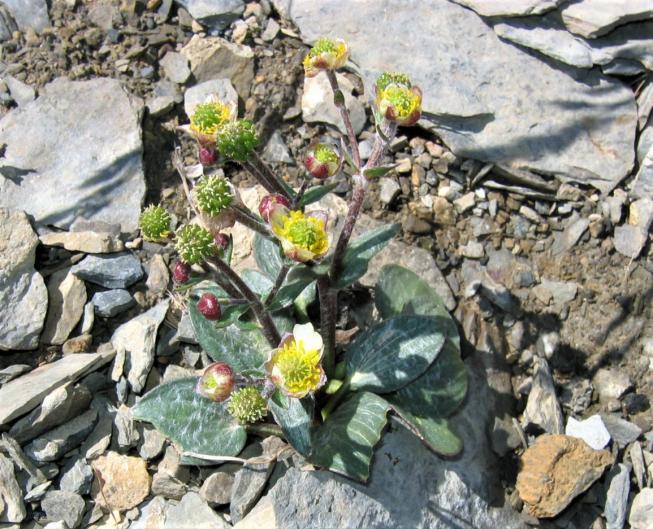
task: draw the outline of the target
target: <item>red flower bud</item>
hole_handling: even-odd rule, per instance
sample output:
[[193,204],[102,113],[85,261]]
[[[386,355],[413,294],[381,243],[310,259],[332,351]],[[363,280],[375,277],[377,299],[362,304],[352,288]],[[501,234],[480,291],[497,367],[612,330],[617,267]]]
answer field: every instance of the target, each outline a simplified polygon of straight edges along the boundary
[[216,163],[218,158],[217,152],[213,147],[200,146],[199,151],[199,157],[200,163],[204,166],[210,166]]
[[291,205],[288,199],[282,195],[278,194],[272,194],[264,196],[259,205],[259,212],[261,216],[265,222],[269,222],[269,217],[272,210],[276,205],[282,205],[287,208],[290,208]]
[[235,385],[234,373],[231,367],[226,362],[217,362],[207,367],[203,374],[199,379],[196,388],[197,393],[207,398],[216,402],[221,402],[226,400],[230,395]]
[[214,242],[217,248],[221,250],[226,250],[229,244],[229,237],[226,235],[222,233],[217,233],[214,237]]
[[181,261],[177,261],[173,273],[173,277],[175,282],[181,284],[185,284],[190,278],[191,270],[191,266]]
[[221,307],[219,302],[214,294],[210,293],[204,293],[200,298],[197,304],[197,308],[203,316],[207,319],[212,321],[216,321],[220,319],[221,315]]
[[310,146],[304,159],[304,165],[311,175],[319,179],[323,179],[332,176],[337,173],[340,168],[341,162],[339,152],[332,145],[316,143]]

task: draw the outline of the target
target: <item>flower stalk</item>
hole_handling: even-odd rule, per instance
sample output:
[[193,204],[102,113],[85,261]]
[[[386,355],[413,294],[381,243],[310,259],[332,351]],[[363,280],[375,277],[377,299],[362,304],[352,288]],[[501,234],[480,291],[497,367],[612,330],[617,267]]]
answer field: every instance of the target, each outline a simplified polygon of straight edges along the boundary
[[352,125],[348,109],[346,107],[343,94],[339,87],[335,71],[333,70],[325,70],[334,95],[334,102],[339,111],[347,132],[348,139],[353,161],[357,168],[361,168],[361,162],[359,150],[355,132]]

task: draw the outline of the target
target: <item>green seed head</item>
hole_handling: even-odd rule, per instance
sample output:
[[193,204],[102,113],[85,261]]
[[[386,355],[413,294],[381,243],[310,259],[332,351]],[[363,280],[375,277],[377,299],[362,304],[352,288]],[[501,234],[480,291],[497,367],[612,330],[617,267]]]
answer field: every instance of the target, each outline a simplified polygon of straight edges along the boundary
[[385,72],[377,78],[376,85],[378,90],[381,91],[385,90],[390,84],[396,84],[411,88],[412,84],[409,77],[405,74],[396,72]]
[[219,128],[216,135],[216,144],[220,152],[228,159],[240,162],[245,162],[259,142],[259,138],[254,126],[249,120],[239,120],[226,123]]
[[168,212],[160,205],[149,205],[141,214],[139,220],[139,225],[143,236],[146,240],[155,241],[159,241],[168,237],[170,233],[171,218]]
[[233,199],[233,195],[230,187],[227,181],[223,178],[215,176],[205,177],[199,182],[195,188],[195,194],[198,206],[201,211],[212,216],[216,216],[232,203]]
[[177,237],[176,249],[180,257],[183,262],[190,265],[199,263],[209,256],[216,254],[217,249],[214,244],[213,235],[207,230],[196,224],[189,224],[178,230],[176,235]]
[[213,135],[222,124],[229,119],[230,111],[229,107],[225,104],[220,102],[208,102],[197,105],[194,112],[191,117],[191,121],[190,126],[192,130],[200,134]]
[[253,423],[262,420],[267,414],[267,403],[265,399],[258,388],[253,386],[250,386],[234,391],[231,395],[227,408],[228,412],[241,423]]

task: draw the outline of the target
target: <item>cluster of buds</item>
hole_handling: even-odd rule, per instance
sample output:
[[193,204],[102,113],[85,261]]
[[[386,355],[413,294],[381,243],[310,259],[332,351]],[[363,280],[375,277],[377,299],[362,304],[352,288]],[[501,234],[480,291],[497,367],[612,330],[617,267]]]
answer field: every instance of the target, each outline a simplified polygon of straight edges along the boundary
[[250,121],[242,119],[226,123],[217,130],[216,137],[216,144],[218,149],[227,159],[238,162],[244,162],[248,160],[252,153],[259,143],[259,138],[254,125]]
[[227,411],[242,424],[249,424],[257,422],[263,419],[267,415],[268,411],[267,401],[256,386],[248,386],[236,390],[232,393],[227,406]]
[[306,77],[313,77],[324,70],[335,70],[344,66],[349,58],[349,49],[346,43],[340,39],[331,39],[323,37],[317,40],[303,61],[304,69]]
[[197,224],[188,224],[179,229],[176,234],[176,249],[181,260],[187,265],[199,264],[207,258],[217,254],[218,250],[214,241],[214,237],[210,231]]
[[151,205],[144,209],[139,218],[139,224],[143,237],[147,240],[155,242],[163,241],[170,236],[171,216],[161,205]]
[[223,212],[234,201],[235,193],[231,184],[224,178],[216,176],[210,176],[208,177],[203,177],[193,190],[195,200],[200,211],[210,216],[216,216]]
[[417,86],[413,86],[408,76],[401,73],[390,73],[386,72],[379,76],[375,84],[375,105],[381,115],[389,121],[395,122],[399,125],[406,126],[414,125],[421,118],[421,109],[422,95],[421,91]]

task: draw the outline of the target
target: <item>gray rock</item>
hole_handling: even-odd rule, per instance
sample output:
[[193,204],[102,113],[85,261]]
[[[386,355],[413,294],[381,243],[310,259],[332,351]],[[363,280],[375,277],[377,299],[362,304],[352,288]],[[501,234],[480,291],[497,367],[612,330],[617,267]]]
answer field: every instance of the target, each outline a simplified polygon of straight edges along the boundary
[[109,416],[101,416],[93,430],[80,448],[80,453],[88,460],[94,459],[102,455],[107,450],[111,443],[113,428],[113,419]]
[[608,488],[604,512],[608,529],[623,529],[626,518],[628,503],[628,497],[630,489],[630,467],[624,464],[620,463],[610,471],[607,477]]
[[[295,0],[289,6],[290,15],[307,41],[313,41],[320,35],[336,34],[348,41],[354,62],[359,65],[368,86],[382,70],[404,70],[406,54],[411,57],[411,76],[424,92],[424,125],[435,132],[457,156],[502,164],[509,168],[530,170],[592,185],[607,192],[626,176],[632,167],[636,114],[633,94],[619,83],[593,70],[582,71],[562,65],[552,68],[542,61],[500,40],[475,13],[445,0],[436,0],[426,13],[418,0],[391,0],[382,12],[372,0],[359,1],[354,12],[346,0],[336,0],[316,6],[311,0]],[[417,36],[409,47],[395,27],[411,27],[411,34]],[[375,31],[364,35],[359,30],[362,21],[375,27]],[[478,61],[479,49],[484,50],[485,61]],[[508,80],[521,78],[523,83],[515,84]],[[521,74],[525,71],[529,72],[527,79]]]
[[41,405],[15,423],[10,430],[9,434],[18,442],[23,444],[49,430],[74,418],[88,408],[91,400],[91,392],[83,385],[75,385],[69,384],[55,389],[46,395]]
[[259,463],[248,463],[236,473],[231,493],[230,512],[232,523],[236,523],[242,519],[252,508],[260,497],[270,476],[275,465],[274,459]]
[[295,162],[291,156],[288,148],[283,139],[281,133],[277,130],[275,130],[268,141],[263,151],[262,155],[265,160],[275,163],[279,163],[294,164]]
[[254,74],[254,62],[253,51],[247,46],[235,44],[219,37],[201,37],[196,35],[182,48],[181,53],[186,56],[190,64],[191,71],[197,82],[201,82],[218,79],[230,79],[240,97],[244,99],[248,97]]
[[647,466],[644,459],[644,453],[639,442],[634,442],[629,446],[628,452],[637,484],[640,490],[646,486],[648,480],[647,471]]
[[23,106],[35,99],[36,96],[35,89],[10,75],[6,75],[3,79],[9,90],[12,97],[18,106]]
[[41,501],[52,484],[52,481],[47,481],[33,488],[25,495],[24,500],[27,502]]
[[14,467],[12,461],[0,453],[0,522],[19,523],[24,520],[26,513],[22,492],[19,486],[14,473]]
[[41,507],[45,511],[47,519],[52,522],[63,521],[69,529],[75,529],[80,526],[85,508],[85,503],[82,497],[75,493],[67,491],[56,491],[49,491],[41,503]]
[[[86,253],[106,253],[119,252],[124,250],[124,243],[114,234],[109,232],[84,230],[84,231],[75,230],[70,232],[62,231],[55,231],[43,234],[39,237],[42,244],[49,246],[53,246],[62,247],[70,251],[76,252],[78,251]],[[117,226],[118,235],[120,232],[120,226]],[[75,229],[75,224],[72,224],[71,229]]]
[[261,34],[262,40],[266,42],[270,42],[274,40],[279,32],[280,28],[279,24],[273,18],[269,18],[266,25],[265,30]]
[[15,19],[13,15],[7,6],[3,4],[0,4],[0,42],[11,39],[14,33],[18,31],[18,26]]
[[211,506],[217,506],[229,504],[231,500],[232,491],[234,486],[235,476],[230,472],[217,471],[210,475],[204,482],[199,492],[200,496]]
[[34,460],[40,462],[56,461],[69,451],[79,445],[91,433],[94,428],[98,415],[96,411],[91,409],[68,422],[50,431],[46,434],[33,440],[25,449],[28,456]]
[[175,104],[175,98],[171,96],[156,96],[150,98],[146,100],[146,106],[151,116],[157,117],[161,116],[172,110]]
[[[653,109],[653,80],[648,80],[643,84],[640,92],[637,98],[638,122],[638,130],[643,130]],[[638,160],[640,157],[638,153]]]
[[[340,116],[340,112],[333,102],[333,93],[326,75],[321,75],[304,79],[304,87],[301,101],[302,115],[304,122],[311,123],[317,122],[330,124],[338,128],[343,134],[347,133]],[[345,104],[350,113],[350,117],[355,134],[360,134],[366,122],[366,116],[364,106],[352,93],[354,86],[343,74],[336,74],[339,85],[345,99]]]
[[648,239],[648,233],[637,226],[626,224],[627,225],[617,226],[614,231],[614,245],[616,250],[621,254],[631,259],[637,259]]
[[113,317],[129,309],[136,303],[134,299],[128,291],[123,289],[114,289],[108,291],[96,292],[92,299],[96,314],[106,318]]
[[634,184],[631,191],[632,196],[636,198],[643,198],[653,196],[653,124],[644,131],[650,131],[651,141],[651,145],[646,154],[642,160],[634,181]]
[[632,442],[633,442],[641,435],[642,431],[636,424],[627,421],[616,415],[608,414],[602,414],[601,417],[612,439],[617,445],[619,448],[623,448]]
[[30,28],[40,33],[44,29],[50,25],[48,14],[48,8],[46,0],[3,0],[3,2],[10,10],[20,30],[25,31]]
[[[123,231],[128,232],[137,228],[145,187],[142,159],[143,151],[140,123],[143,103],[128,95],[116,79],[98,78],[85,81],[56,80],[44,87],[38,99],[6,114],[0,122],[0,142],[8,145],[0,168],[0,205],[24,208],[39,223],[68,228],[75,219],[83,218],[120,223]],[[43,188],[60,190],[56,193],[42,193]],[[104,116],[100,125],[96,116]]]
[[61,359],[37,368],[30,372],[0,387],[0,425],[6,424],[10,421],[30,411],[40,404],[48,394],[57,388],[75,380],[109,362],[116,355],[114,350],[106,350],[93,354],[84,353],[65,356]]
[[556,396],[555,388],[548,364],[544,359],[536,358],[532,386],[524,413],[523,418],[524,426],[529,427],[534,426],[539,428],[550,434],[562,434],[564,431],[564,421],[561,409]]
[[94,304],[91,302],[87,302],[84,307],[84,311],[83,316],[81,327],[81,334],[90,334],[93,328],[95,320],[95,313]]
[[190,14],[195,19],[204,25],[216,30],[221,30],[226,28],[232,22],[239,18],[244,9],[244,0],[176,0],[176,2],[185,8]]
[[567,252],[573,248],[589,226],[589,220],[585,218],[579,218],[569,223],[563,232],[555,236],[551,251],[554,256]]
[[188,488],[185,483],[182,482],[178,479],[164,472],[158,472],[153,476],[151,489],[153,494],[169,499],[173,499],[180,500],[186,493]]
[[[47,291],[42,277],[34,269],[35,252],[38,240],[25,213],[0,207],[0,350],[25,349],[37,348],[39,335],[43,327],[47,309]],[[2,195],[2,179],[0,179],[0,198]]]
[[144,313],[117,328],[110,340],[117,353],[112,374],[113,381],[117,381],[124,371],[132,389],[136,393],[140,393],[144,387],[149,372],[154,362],[157,331],[167,312],[170,300],[166,299]]
[[168,503],[163,497],[156,497],[151,500],[142,508],[139,516],[133,521],[129,527],[129,529],[164,529],[164,524],[168,507]]
[[108,255],[89,255],[79,263],[72,267],[72,272],[80,278],[110,289],[123,289],[137,282],[143,277],[144,273],[142,267],[138,258],[129,252]]
[[577,283],[569,282],[553,281],[542,277],[541,283],[533,288],[533,294],[541,301],[546,304],[553,302],[553,305],[563,305],[570,302],[575,299],[578,291],[578,287]]
[[653,529],[653,488],[649,487],[641,490],[635,497],[633,501],[629,516],[629,521],[631,529]]
[[4,384],[27,372],[31,370],[31,366],[26,364],[14,364],[0,370],[0,385]]
[[94,476],[91,466],[86,462],[84,458],[73,459],[63,468],[60,480],[60,489],[82,495],[90,494],[91,486]]
[[542,14],[555,8],[563,2],[563,0],[506,0],[491,2],[480,0],[451,0],[457,3],[473,10],[482,16],[490,17],[497,16],[514,16],[537,15]]
[[196,85],[188,89],[184,95],[184,109],[188,117],[194,113],[195,107],[199,104],[204,102],[208,96],[215,95],[219,100],[229,104],[238,105],[238,94],[229,79],[213,79]]
[[606,447],[611,439],[610,434],[604,424],[600,415],[594,415],[580,422],[572,417],[569,417],[565,430],[566,435],[582,439],[587,445],[596,450],[600,450]]
[[581,35],[587,38],[594,38],[606,34],[619,25],[635,21],[653,18],[653,7],[648,0],[630,0],[624,3],[616,3],[609,0],[582,0],[570,4],[561,9],[562,20],[568,29],[573,33]]
[[187,58],[180,53],[169,51],[165,55],[159,62],[164,71],[166,77],[171,81],[178,84],[183,84],[187,81],[191,74]]
[[633,383],[629,376],[621,370],[604,368],[598,370],[594,376],[593,381],[595,388],[598,393],[600,401],[604,403],[614,399],[620,399],[622,396],[633,388]]
[[223,518],[210,508],[206,502],[195,492],[188,492],[182,498],[179,504],[169,507],[167,512],[164,529],[195,529],[203,527],[209,527],[217,529],[229,529],[231,526],[225,522]]
[[138,424],[140,435],[139,454],[141,458],[148,460],[157,458],[163,451],[166,441],[166,437],[154,427],[148,424],[140,423]]
[[382,204],[389,205],[394,202],[395,198],[401,193],[401,187],[394,178],[388,177],[384,177],[380,179],[379,186],[379,199]]
[[160,295],[164,294],[168,286],[170,279],[170,274],[166,262],[160,254],[155,254],[149,262],[148,264],[146,286],[151,293],[155,295]]
[[81,318],[87,298],[86,287],[83,281],[73,274],[69,268],[55,272],[49,279],[47,287],[49,300],[47,317],[41,339],[41,343],[60,345],[64,343]]
[[115,415],[114,422],[115,432],[114,439],[117,443],[118,447],[122,449],[128,449],[133,446],[136,446],[140,439],[140,433],[135,424],[131,410],[131,409],[123,404],[121,404]]

